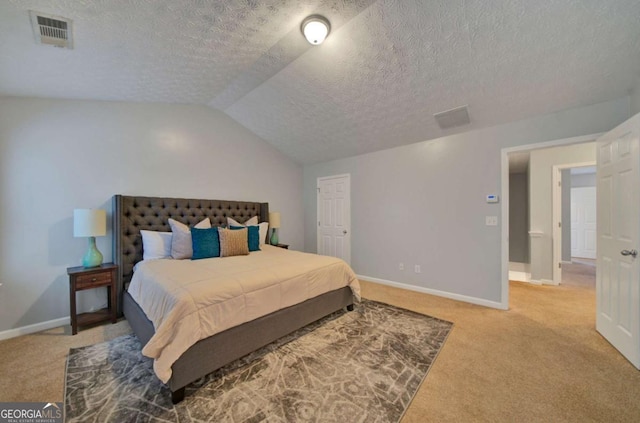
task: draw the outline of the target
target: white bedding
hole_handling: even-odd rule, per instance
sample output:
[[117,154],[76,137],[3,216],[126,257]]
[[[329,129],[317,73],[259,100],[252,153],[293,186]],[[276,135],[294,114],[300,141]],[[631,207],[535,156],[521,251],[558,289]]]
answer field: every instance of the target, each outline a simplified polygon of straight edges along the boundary
[[261,251],[252,252],[249,256],[242,256],[196,260],[178,260],[166,259],[143,261],[138,264],[128,289],[130,294],[154,324],[155,333],[142,351],[143,355],[154,358],[154,371],[165,384],[171,377],[171,366],[186,350],[198,341],[230,328],[336,289],[350,285],[356,299],[360,301],[360,288],[355,273],[344,261],[336,258],[292,251],[264,244]]

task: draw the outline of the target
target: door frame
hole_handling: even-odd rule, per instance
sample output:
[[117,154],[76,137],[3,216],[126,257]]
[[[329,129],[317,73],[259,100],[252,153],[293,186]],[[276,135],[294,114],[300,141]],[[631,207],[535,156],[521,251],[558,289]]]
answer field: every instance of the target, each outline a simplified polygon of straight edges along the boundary
[[348,216],[349,244],[348,260],[344,260],[350,265],[351,259],[351,247],[352,241],[351,233],[352,235],[351,226],[351,178],[349,173],[341,174],[328,176],[318,177],[316,185],[317,190],[316,197],[316,205],[317,203],[316,212],[316,236],[317,240],[316,245],[316,251],[318,254],[321,250],[320,218],[321,214],[321,205],[319,200],[320,196],[320,182],[333,179],[346,178],[348,187],[348,195],[349,199],[348,210]]
[[558,165],[554,165],[552,169],[552,228],[553,250],[553,285],[560,285],[562,278],[562,270],[560,264],[562,261],[562,228],[558,225],[561,221],[562,205],[562,195],[561,176],[562,170],[581,167],[587,167],[596,165],[595,161]]
[[504,310],[509,309],[509,279],[508,275],[509,269],[509,166],[508,154],[517,152],[521,152],[534,150],[589,142],[593,142],[605,133],[596,133],[587,135],[542,142],[522,145],[513,147],[501,148],[501,196],[502,200],[501,209],[502,220],[501,229],[501,273],[502,277],[501,290],[501,305]]

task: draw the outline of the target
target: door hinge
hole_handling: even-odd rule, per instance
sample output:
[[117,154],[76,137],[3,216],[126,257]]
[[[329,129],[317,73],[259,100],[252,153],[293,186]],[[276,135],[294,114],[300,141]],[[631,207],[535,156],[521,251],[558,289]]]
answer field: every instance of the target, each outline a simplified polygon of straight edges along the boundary
[[561,228],[562,226],[561,227],[561,222],[558,222],[558,227]]
[[318,187],[317,190],[318,193],[320,193],[320,187]]
[[319,220],[318,222],[318,226],[320,227],[321,226],[321,222]]
[[561,268],[561,264],[559,261],[558,266],[558,268]]

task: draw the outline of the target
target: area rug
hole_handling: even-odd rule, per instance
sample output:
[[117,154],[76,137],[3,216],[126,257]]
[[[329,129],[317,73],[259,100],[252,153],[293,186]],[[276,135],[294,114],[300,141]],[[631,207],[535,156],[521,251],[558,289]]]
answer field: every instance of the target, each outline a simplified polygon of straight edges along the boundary
[[142,356],[140,343],[133,333],[108,342],[71,350],[67,361],[65,395],[66,422],[363,422],[399,422],[443,345],[452,327],[452,323],[381,303],[363,300],[353,312],[336,312],[208,375],[187,387],[185,401],[173,406],[169,389],[157,379],[152,369],[152,360]]

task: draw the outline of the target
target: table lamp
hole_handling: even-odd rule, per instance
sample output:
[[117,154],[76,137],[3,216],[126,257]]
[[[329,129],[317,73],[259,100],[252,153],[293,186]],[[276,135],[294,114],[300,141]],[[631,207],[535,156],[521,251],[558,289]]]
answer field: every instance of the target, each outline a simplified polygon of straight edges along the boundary
[[277,245],[279,242],[277,231],[278,228],[280,228],[281,221],[280,220],[280,213],[278,212],[270,212],[269,215],[269,224],[270,226],[273,230],[270,240],[271,245]]
[[103,260],[103,256],[97,248],[95,240],[96,236],[106,236],[106,211],[98,209],[74,209],[74,237],[89,237],[89,246],[82,263],[85,268],[97,267],[101,265]]

